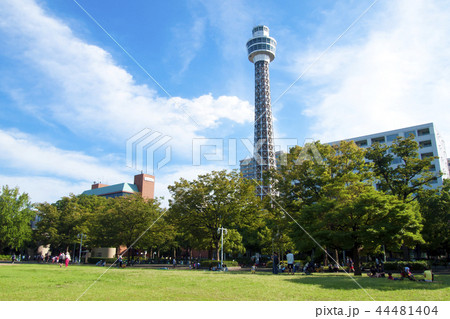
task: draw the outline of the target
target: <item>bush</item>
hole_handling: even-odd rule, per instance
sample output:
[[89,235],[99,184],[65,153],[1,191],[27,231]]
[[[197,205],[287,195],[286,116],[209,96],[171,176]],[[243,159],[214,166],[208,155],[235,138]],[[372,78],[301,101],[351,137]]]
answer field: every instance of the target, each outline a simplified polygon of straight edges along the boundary
[[[215,260],[200,260],[200,263],[202,268],[217,267],[217,266],[219,263],[219,261]],[[225,260],[223,263],[228,267],[234,267],[239,266],[239,263],[236,261],[235,260],[231,261]]]
[[448,260],[443,259],[439,260],[439,259],[437,260],[432,260],[432,265],[435,266],[445,266],[447,268],[449,265],[450,264]]
[[0,255],[0,261],[11,261],[12,259],[11,260],[11,255]]
[[118,259],[114,258],[109,258],[93,257],[89,257],[88,259],[88,263],[91,264],[95,264],[101,260],[104,261],[106,261],[106,263],[111,264],[113,263]]
[[[384,265],[384,270],[387,271],[398,271],[404,268],[405,267],[410,267],[411,271],[423,271],[431,268],[431,263],[432,262],[423,260],[421,261],[399,261],[385,262]],[[363,265],[363,266],[365,270],[368,270],[375,263],[367,263]]]
[[[300,267],[303,267],[306,263],[305,261],[299,260],[294,260],[294,266],[297,263],[301,264],[300,265]],[[273,261],[271,260],[266,263],[266,268],[272,268],[273,266]],[[281,265],[287,267],[287,262],[285,261],[280,262]]]
[[239,265],[243,266],[243,267],[247,266],[251,266],[253,263],[252,259],[249,257],[240,257],[236,258],[236,259]]

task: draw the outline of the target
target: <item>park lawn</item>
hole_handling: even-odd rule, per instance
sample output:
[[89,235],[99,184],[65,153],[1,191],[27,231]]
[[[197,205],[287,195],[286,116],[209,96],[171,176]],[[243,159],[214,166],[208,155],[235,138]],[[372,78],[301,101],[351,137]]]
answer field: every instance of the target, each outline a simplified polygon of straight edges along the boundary
[[[213,272],[198,270],[163,270],[139,268],[129,268],[123,269],[111,268],[96,282],[100,275],[105,272],[106,268],[91,266],[70,266],[66,269],[55,265],[23,264],[2,264],[0,268],[0,300],[58,300],[62,301],[77,300],[88,287],[92,287],[78,300],[131,300],[154,300],[230,300],[234,301],[245,300],[296,300],[300,301],[313,300],[372,300],[351,278],[343,274],[316,274],[309,276],[298,274],[290,277],[286,274],[274,275],[268,272],[258,272],[252,275],[248,272]],[[450,301],[450,275],[437,275],[434,283],[403,281],[390,281],[385,278],[371,278],[365,276],[355,279],[376,301],[428,300],[441,301]]]

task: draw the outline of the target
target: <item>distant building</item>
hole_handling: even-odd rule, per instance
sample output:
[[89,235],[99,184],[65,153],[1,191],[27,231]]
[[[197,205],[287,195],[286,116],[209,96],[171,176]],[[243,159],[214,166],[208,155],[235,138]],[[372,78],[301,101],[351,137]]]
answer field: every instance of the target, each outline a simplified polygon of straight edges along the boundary
[[[240,161],[240,171],[244,178],[249,179],[255,179],[256,163],[253,157],[248,157]],[[282,164],[281,161],[282,160],[281,156],[285,153],[282,151],[278,151],[276,153],[275,151],[275,156],[276,166],[279,170]]]
[[134,184],[127,183],[123,183],[111,185],[96,183],[92,185],[90,190],[87,190],[82,193],[84,195],[92,195],[101,196],[105,197],[110,198],[118,197],[136,193],[141,193],[142,197],[146,199],[154,199],[154,193],[155,177],[151,175],[145,174],[134,175]]
[[[110,185],[94,182],[90,190],[83,191],[82,195],[91,195],[102,196],[108,198],[112,198],[129,195],[136,193],[140,193],[143,198],[148,199],[153,199],[154,197],[155,177],[147,174],[134,175],[134,184],[124,183]],[[104,258],[113,258],[118,254],[122,253],[126,248],[124,245],[117,248],[103,247],[93,248],[91,253],[87,253],[86,258],[90,256]]]
[[[398,137],[408,137],[413,134],[415,140],[419,145],[419,155],[421,159],[428,157],[436,156],[439,157],[431,162],[431,171],[436,172],[442,171],[443,175],[435,180],[431,182],[433,188],[435,188],[442,185],[443,179],[450,178],[449,170],[449,166],[446,153],[444,141],[436,130],[433,123],[424,124],[398,129],[390,131],[382,132],[353,138],[345,139],[347,141],[354,141],[357,146],[364,148],[370,147],[373,143],[381,143],[389,145]],[[392,164],[394,166],[401,163],[401,158],[395,157]],[[339,141],[335,141],[327,144],[333,145],[339,143]]]
[[[424,124],[389,131],[381,132],[368,135],[345,139],[347,141],[354,141],[358,147],[366,148],[377,142],[389,145],[398,137],[408,137],[411,133],[414,137],[414,139],[419,145],[419,154],[420,158],[435,156],[439,157],[431,162],[431,171],[436,172],[442,172],[442,176],[431,182],[432,189],[443,185],[443,179],[450,178],[450,158],[447,158],[444,141],[436,130],[433,123]],[[254,161],[251,157],[240,161],[240,170],[244,178],[254,178]],[[281,161],[282,151],[280,151],[275,154],[278,168],[282,165]],[[400,158],[394,158],[392,166],[397,165],[402,162]],[[333,145],[337,144],[341,141],[336,141],[325,144]]]

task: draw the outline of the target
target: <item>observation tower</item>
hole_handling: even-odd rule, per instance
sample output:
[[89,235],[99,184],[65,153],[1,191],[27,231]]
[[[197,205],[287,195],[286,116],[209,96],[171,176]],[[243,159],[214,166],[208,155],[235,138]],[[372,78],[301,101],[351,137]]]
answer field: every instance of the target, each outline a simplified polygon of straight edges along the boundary
[[260,25],[253,28],[252,32],[253,36],[247,43],[248,57],[249,61],[255,64],[255,111],[254,134],[254,147],[255,179],[258,181],[257,194],[260,198],[271,192],[271,186],[263,184],[263,172],[271,169],[276,168],[276,164],[273,135],[273,122],[271,106],[269,70],[269,63],[273,61],[275,57],[276,47],[277,44],[274,38],[269,36],[269,27]]

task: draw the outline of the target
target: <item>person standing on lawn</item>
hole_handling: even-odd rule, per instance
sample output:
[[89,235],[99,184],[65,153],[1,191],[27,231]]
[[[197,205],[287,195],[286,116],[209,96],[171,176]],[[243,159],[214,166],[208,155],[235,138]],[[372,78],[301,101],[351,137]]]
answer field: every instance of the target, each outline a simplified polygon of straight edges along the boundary
[[294,265],[294,254],[293,254],[289,251],[287,251],[286,260],[287,258],[288,269],[288,273],[294,275],[293,267]]
[[277,253],[275,252],[273,256],[273,274],[278,274],[278,269],[279,261]]
[[68,266],[71,259],[69,252],[67,251],[65,255],[65,267],[69,267]]
[[62,251],[59,255],[58,263],[59,263],[60,268],[61,268],[65,258],[65,255]]

